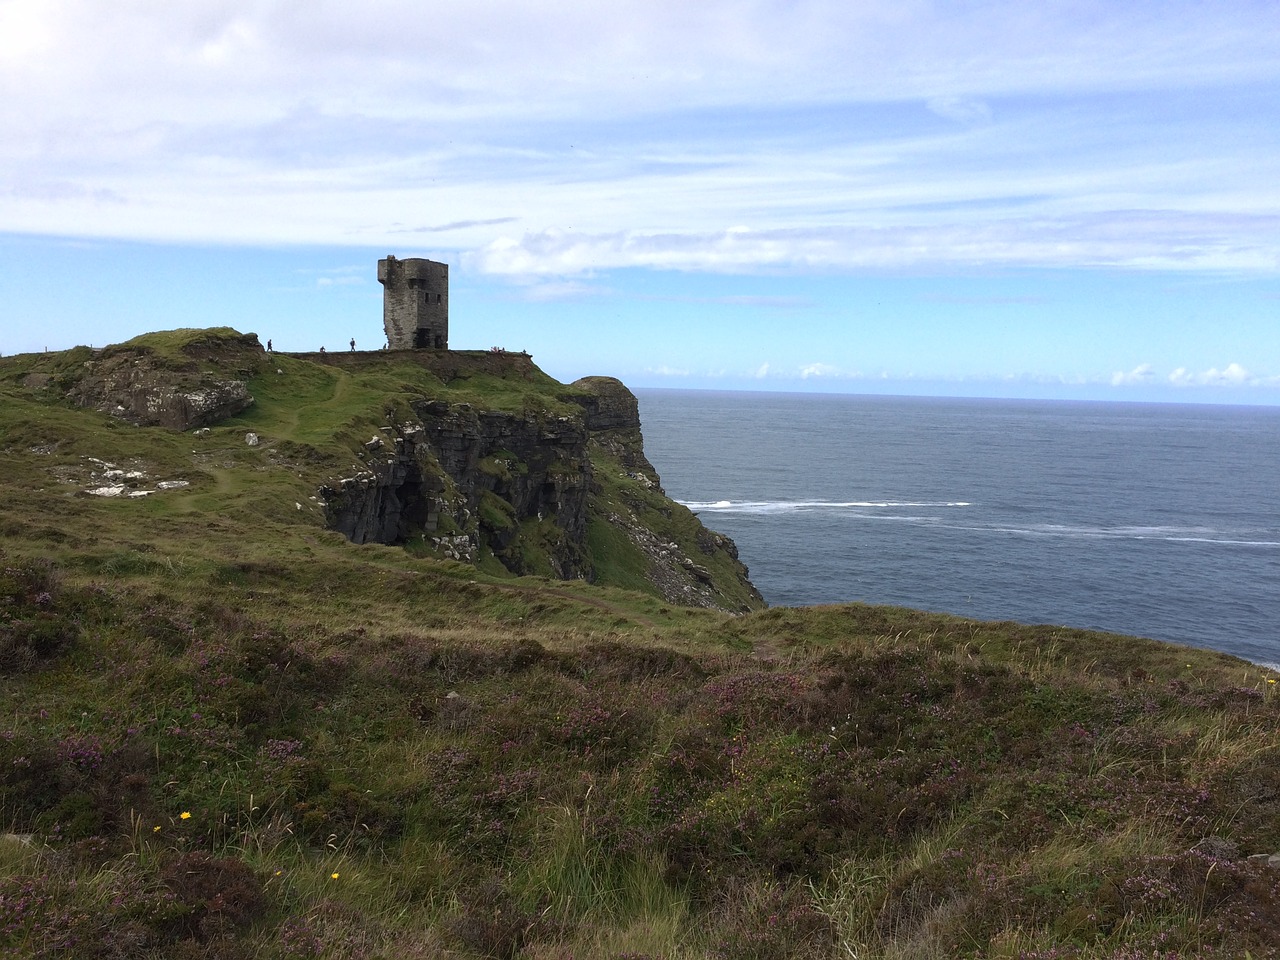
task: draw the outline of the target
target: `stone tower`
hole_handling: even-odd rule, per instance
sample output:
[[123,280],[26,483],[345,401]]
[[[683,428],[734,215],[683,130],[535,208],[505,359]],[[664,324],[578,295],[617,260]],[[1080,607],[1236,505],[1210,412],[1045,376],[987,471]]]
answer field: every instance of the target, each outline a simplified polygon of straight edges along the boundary
[[448,349],[448,265],[421,258],[398,259],[389,255],[378,262],[378,281],[384,285],[384,327],[390,349]]

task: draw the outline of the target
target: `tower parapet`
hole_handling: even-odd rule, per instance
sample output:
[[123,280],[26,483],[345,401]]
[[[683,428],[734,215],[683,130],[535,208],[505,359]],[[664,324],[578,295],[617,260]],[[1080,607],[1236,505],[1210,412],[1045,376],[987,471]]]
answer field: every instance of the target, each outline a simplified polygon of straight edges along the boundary
[[384,327],[389,347],[393,349],[448,349],[448,265],[421,258],[398,259],[390,255],[378,261],[378,280],[384,287]]

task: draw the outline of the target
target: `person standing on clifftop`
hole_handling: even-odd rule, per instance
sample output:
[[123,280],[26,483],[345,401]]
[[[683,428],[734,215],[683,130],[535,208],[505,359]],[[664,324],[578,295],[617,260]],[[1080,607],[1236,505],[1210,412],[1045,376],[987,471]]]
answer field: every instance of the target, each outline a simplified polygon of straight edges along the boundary
[[267,346],[266,348],[268,353],[272,352],[272,340],[268,338]]
[[350,350],[354,353],[356,344],[354,339],[353,337],[350,341]]

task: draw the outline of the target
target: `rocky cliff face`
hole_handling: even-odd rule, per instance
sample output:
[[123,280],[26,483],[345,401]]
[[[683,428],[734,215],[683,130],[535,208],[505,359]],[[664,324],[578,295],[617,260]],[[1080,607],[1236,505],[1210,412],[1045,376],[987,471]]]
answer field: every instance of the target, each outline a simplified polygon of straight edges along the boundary
[[257,369],[266,356],[255,335],[242,335],[230,330],[216,330],[186,341],[172,356],[158,356],[153,348],[127,343],[106,348],[84,363],[82,374],[66,393],[75,404],[99,411],[140,426],[159,426],[183,431],[213,424],[242,412],[254,403],[245,382]]
[[389,426],[366,444],[366,469],[321,489],[330,525],[356,542],[417,544],[447,558],[483,563],[491,558],[513,573],[596,580],[611,563],[644,568],[646,585],[674,603],[737,610],[763,606],[731,541],[702,527],[688,511],[664,497],[657,473],[644,455],[637,399],[623,384],[612,378],[594,377],[576,381],[561,398],[578,407],[570,416],[529,406],[520,414],[475,410],[470,404],[424,399],[411,404],[415,419]]
[[[581,420],[531,410],[521,414],[475,410],[470,404],[421,399],[411,404],[416,419],[390,426],[366,444],[366,470],[321,489],[330,525],[357,543],[409,543],[414,540],[448,557],[474,562],[483,548],[513,573],[537,573],[544,562],[554,576],[566,579],[587,575],[583,552],[591,471],[585,427]],[[531,553],[529,540],[537,540],[544,549]]]

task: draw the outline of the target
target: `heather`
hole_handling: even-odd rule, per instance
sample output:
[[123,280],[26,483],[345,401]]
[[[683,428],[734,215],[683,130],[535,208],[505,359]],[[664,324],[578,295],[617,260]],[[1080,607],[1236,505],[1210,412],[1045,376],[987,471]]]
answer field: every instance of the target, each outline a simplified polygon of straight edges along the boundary
[[[1254,855],[1275,846],[1277,696],[1269,673],[1223,656],[1105,635],[962,620],[863,606],[768,611],[742,617],[696,614],[691,625],[636,623],[619,597],[612,612],[586,604],[571,627],[529,587],[502,619],[482,614],[415,630],[401,621],[441,592],[502,593],[502,586],[428,580],[352,559],[357,580],[397,580],[404,609],[379,616],[352,593],[269,602],[259,589],[224,584],[197,597],[178,581],[105,583],[11,556],[4,558],[5,719],[0,730],[0,805],[6,821],[0,884],[0,941],[12,956],[358,956],[695,957],[880,956],[1141,957],[1275,955],[1278,873]],[[334,624],[291,624],[295,608],[334,609]]]
[[0,957],[365,958],[889,958],[987,957],[1140,960],[1280,955],[1280,873],[1266,858],[1280,848],[1280,706],[1273,672],[1218,653],[1057,627],[983,622],[864,604],[735,614],[672,605],[642,591],[497,573],[391,546],[351,545],[293,502],[301,465],[253,461],[227,426],[190,492],[131,501],[84,498],[57,478],[89,456],[176,465],[194,449],[192,437],[129,427],[56,404],[35,405],[15,388],[4,416],[0,621]]

